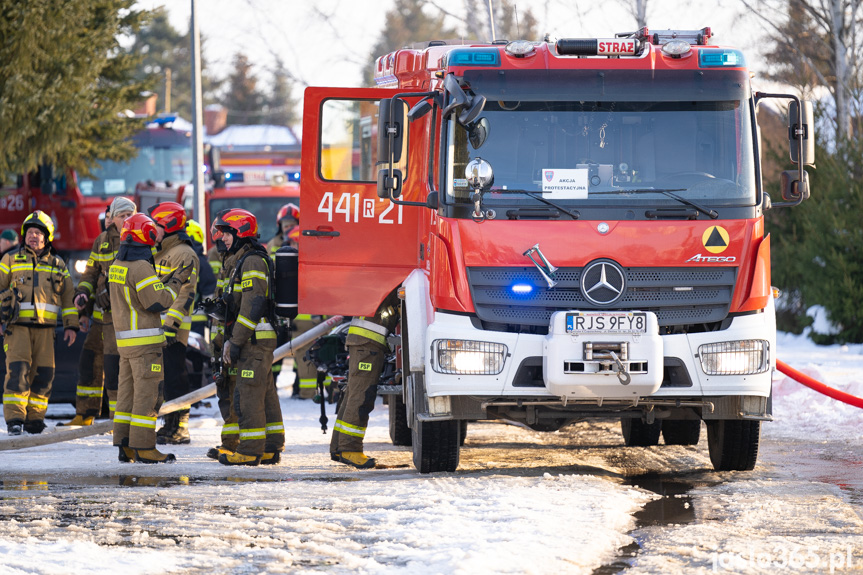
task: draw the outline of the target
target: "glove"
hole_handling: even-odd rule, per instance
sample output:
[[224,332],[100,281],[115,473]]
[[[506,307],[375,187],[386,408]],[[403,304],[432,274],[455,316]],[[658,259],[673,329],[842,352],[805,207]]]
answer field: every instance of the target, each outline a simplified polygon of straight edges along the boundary
[[169,346],[177,342],[177,332],[172,328],[165,328],[164,333],[166,340],[166,346]]
[[222,357],[223,361],[226,365],[234,365],[238,362],[240,353],[240,348],[229,340],[224,343],[223,349],[223,353]]
[[82,310],[86,307],[88,303],[90,298],[88,293],[84,291],[78,291],[75,295],[73,301],[75,306],[77,310]]
[[95,297],[95,301],[98,306],[106,310],[110,308],[110,293],[107,284],[103,289],[98,292]]

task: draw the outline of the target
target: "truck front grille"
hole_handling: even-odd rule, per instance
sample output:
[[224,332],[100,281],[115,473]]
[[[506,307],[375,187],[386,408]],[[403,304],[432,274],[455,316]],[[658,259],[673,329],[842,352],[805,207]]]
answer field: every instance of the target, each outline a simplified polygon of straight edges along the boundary
[[[536,267],[470,267],[467,272],[477,316],[482,322],[522,326],[548,326],[551,314],[556,311],[609,309],[650,311],[657,315],[660,328],[719,322],[727,316],[731,301],[736,277],[736,267],[697,268],[624,268],[626,279],[625,294],[612,306],[597,307],[584,297],[580,288],[581,268],[560,268],[556,273],[557,285],[550,290]],[[514,284],[529,284],[534,289],[528,294],[514,293],[511,288]]]

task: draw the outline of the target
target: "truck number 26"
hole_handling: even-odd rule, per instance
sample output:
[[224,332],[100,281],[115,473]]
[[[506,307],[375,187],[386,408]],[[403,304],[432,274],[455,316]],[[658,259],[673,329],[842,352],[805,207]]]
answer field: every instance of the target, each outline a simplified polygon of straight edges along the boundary
[[[342,193],[335,202],[333,192],[325,192],[322,197],[318,207],[318,212],[327,215],[327,222],[333,222],[334,215],[344,215],[346,223],[358,223],[361,219],[373,219],[377,216],[377,224],[402,224],[402,205],[398,206],[384,199],[361,198],[361,193]],[[380,213],[376,214],[376,202],[386,202],[386,206]],[[397,206],[397,214],[389,214]],[[395,215],[397,221],[392,220]]]

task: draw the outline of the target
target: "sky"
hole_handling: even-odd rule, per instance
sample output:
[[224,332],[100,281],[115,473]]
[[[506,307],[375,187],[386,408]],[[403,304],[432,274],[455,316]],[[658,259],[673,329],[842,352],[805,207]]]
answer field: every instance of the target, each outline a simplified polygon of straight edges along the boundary
[[[205,56],[218,76],[227,76],[234,56],[239,50],[248,55],[256,66],[260,79],[265,80],[277,57],[281,58],[298,83],[297,94],[304,86],[362,86],[361,71],[385,23],[385,14],[394,4],[393,0],[318,0],[311,2],[296,0],[197,0],[199,26],[206,39]],[[746,14],[742,0],[694,0],[682,3],[677,0],[648,0],[648,27],[655,29],[699,29],[710,26],[714,34],[713,43],[733,46],[742,49],[748,57],[750,68],[757,71],[761,29],[755,17]],[[600,3],[580,2],[573,0],[522,0],[515,3],[520,14],[530,10],[539,21],[539,29],[556,37],[613,37],[614,33],[635,30],[635,20],[628,12],[624,0],[612,0]],[[163,5],[168,7],[171,22],[179,31],[188,28],[192,0],[139,0],[139,6],[149,9]],[[437,5],[451,13],[464,13],[463,0],[434,0]]]

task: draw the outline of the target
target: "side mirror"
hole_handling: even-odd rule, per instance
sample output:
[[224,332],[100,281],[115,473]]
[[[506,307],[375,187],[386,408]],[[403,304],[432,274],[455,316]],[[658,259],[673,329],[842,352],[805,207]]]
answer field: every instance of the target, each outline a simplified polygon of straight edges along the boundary
[[789,130],[789,140],[791,161],[796,164],[801,162],[799,157],[798,140],[802,138],[802,165],[814,165],[815,161],[815,148],[814,117],[812,103],[808,101],[801,102],[802,106],[802,126],[797,127],[799,122],[797,102],[792,100],[789,106],[788,122]]
[[[407,105],[402,99],[384,99],[380,101],[378,122],[377,145],[377,162],[389,162],[391,157],[393,163],[399,163],[407,143],[405,136],[405,128],[407,124]],[[390,137],[392,133],[392,147],[390,147]]]
[[803,170],[803,181],[800,183],[798,170],[788,170],[782,172],[780,179],[782,197],[785,202],[794,202],[799,203],[810,197],[808,177],[808,173]]
[[436,210],[439,208],[439,192],[434,191],[429,193],[426,199],[426,206],[431,209]]
[[385,199],[396,198],[400,197],[402,189],[402,174],[401,170],[393,169],[391,177],[389,168],[384,168],[378,171],[377,184],[377,194],[379,198]]
[[446,92],[450,94],[450,103],[444,108],[442,113],[443,117],[447,117],[452,112],[457,109],[463,108],[469,104],[469,98],[461,87],[456,79],[452,74],[448,74],[444,81],[444,88]]
[[483,111],[486,101],[485,96],[480,95],[476,95],[471,99],[469,107],[460,114],[458,120],[460,124],[466,126],[475,121]]
[[474,149],[478,149],[483,145],[487,138],[489,133],[490,125],[486,118],[480,118],[479,120],[467,126],[468,134],[468,139],[471,145]]
[[413,106],[408,113],[408,119],[412,122],[424,116],[432,110],[432,103],[427,99],[422,99]]

